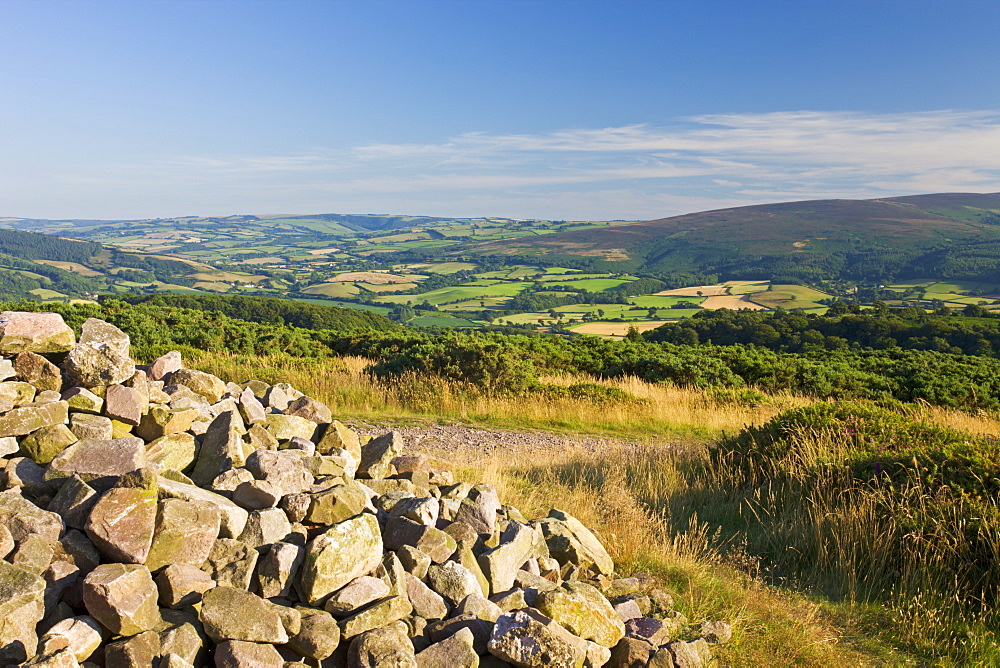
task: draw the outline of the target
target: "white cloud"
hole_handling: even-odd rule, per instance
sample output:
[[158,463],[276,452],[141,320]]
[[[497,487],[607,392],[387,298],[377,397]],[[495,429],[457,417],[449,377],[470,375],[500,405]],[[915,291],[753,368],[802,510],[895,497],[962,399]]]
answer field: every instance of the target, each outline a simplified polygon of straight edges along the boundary
[[[210,214],[238,212],[382,212],[589,219],[630,219],[658,217],[702,209],[778,200],[830,197],[873,197],[959,190],[1000,191],[1000,111],[945,111],[887,114],[807,111],[704,115],[668,124],[568,129],[536,134],[467,133],[432,143],[374,144],[261,156],[169,156],[150,164],[69,165],[15,175],[0,187],[0,198],[15,209],[0,214],[47,216],[118,216],[173,215],[177,210]],[[100,205],[101,198],[117,206]]]

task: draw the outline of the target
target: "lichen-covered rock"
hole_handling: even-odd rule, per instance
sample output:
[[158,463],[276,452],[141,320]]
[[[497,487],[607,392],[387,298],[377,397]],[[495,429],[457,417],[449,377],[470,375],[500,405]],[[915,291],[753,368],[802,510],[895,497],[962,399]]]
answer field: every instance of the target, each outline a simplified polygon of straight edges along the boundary
[[214,544],[207,560],[203,567],[219,585],[234,587],[246,590],[250,587],[252,577],[258,558],[258,552],[239,540],[220,538]]
[[215,582],[208,573],[190,564],[178,563],[166,567],[157,576],[155,580],[159,593],[159,602],[163,607],[172,608],[180,608],[198,603],[204,593],[215,586]]
[[155,405],[150,407],[146,413],[141,416],[139,423],[135,430],[136,434],[145,440],[151,441],[174,434],[181,434],[191,429],[192,425],[200,416],[199,410],[191,409],[176,409],[160,405]]
[[392,622],[402,619],[410,614],[413,610],[411,603],[406,596],[390,596],[374,603],[340,622],[341,633],[344,638],[349,638],[373,629],[386,626]]
[[156,515],[154,535],[146,562],[147,566],[154,571],[171,564],[189,564],[197,567],[205,562],[219,534],[221,515],[218,507],[202,501],[165,498],[160,501]]
[[396,431],[386,434],[373,439],[361,447],[361,458],[356,474],[358,478],[373,479],[380,479],[388,477],[393,471],[391,462],[393,458],[401,454],[403,447],[403,439],[402,434]]
[[138,425],[143,416],[149,409],[148,396],[144,396],[140,391],[134,388],[118,384],[107,387],[104,402],[104,414],[111,419],[131,425]]
[[473,634],[471,630],[463,628],[450,637],[431,645],[416,655],[417,664],[419,668],[436,668],[446,666],[456,668],[479,668],[479,657],[473,646]]
[[61,315],[56,313],[15,312],[5,311],[0,314],[0,353],[8,355],[25,351],[44,354],[68,352],[75,345],[76,339],[73,331],[64,321]]
[[478,563],[489,584],[492,593],[504,592],[512,588],[519,569],[530,557],[535,556],[536,549],[542,538],[537,529],[513,521],[501,535],[499,546],[483,552],[478,559]]
[[158,592],[149,570],[143,565],[110,563],[98,566],[87,575],[83,582],[83,600],[89,614],[114,635],[130,636],[154,629],[161,621],[157,604]]
[[225,411],[217,416],[210,424],[202,439],[195,465],[190,477],[196,484],[207,485],[218,475],[232,468],[242,466],[245,462],[242,435],[245,431],[242,420],[235,411]]
[[195,485],[176,481],[160,476],[157,481],[160,498],[174,498],[205,503],[217,509],[220,514],[220,528],[219,533],[222,538],[237,538],[243,531],[248,519],[248,512],[223,496]]
[[78,440],[75,434],[64,424],[58,424],[44,427],[26,436],[21,440],[20,447],[32,460],[39,464],[47,464],[66,448]]
[[219,402],[226,393],[226,384],[216,376],[196,370],[182,368],[173,372],[170,376],[170,383],[174,385],[183,385],[212,404]]
[[371,514],[363,514],[333,526],[308,544],[301,574],[301,591],[310,606],[322,602],[328,595],[345,585],[355,578],[370,572],[381,562],[383,547],[382,537],[377,520]]
[[332,594],[325,604],[325,609],[336,617],[346,617],[372,602],[389,596],[391,592],[390,587],[380,578],[365,575],[354,579],[349,583]]
[[560,588],[540,593],[536,599],[535,606],[539,611],[557,622],[575,635],[608,648],[614,647],[625,634],[625,626],[601,592],[591,585],[580,582],[565,582]]
[[38,535],[51,544],[55,543],[59,538],[64,528],[63,521],[57,514],[42,509],[18,494],[0,494],[0,523],[8,529],[13,541],[20,542],[30,535]]
[[26,435],[46,427],[68,423],[68,405],[64,400],[40,404],[30,404],[10,409],[0,417],[0,437],[17,436]]
[[50,480],[61,480],[75,474],[99,492],[103,492],[120,483],[125,476],[137,473],[147,466],[145,443],[141,439],[132,437],[107,440],[83,439],[69,446],[50,462],[46,477]]
[[60,650],[69,650],[79,662],[85,661],[98,649],[106,632],[94,618],[89,616],[78,616],[61,620],[51,627],[42,637],[39,642],[39,652],[45,654],[53,653]]
[[135,364],[130,355],[130,341],[129,336],[113,325],[91,317],[81,326],[81,337],[77,343],[69,352],[62,366],[68,384],[72,386],[92,387],[119,384],[132,377],[135,372]]
[[287,597],[291,594],[292,587],[304,557],[304,548],[292,543],[279,541],[272,544],[268,550],[260,558],[256,573],[258,588],[261,595],[266,598]]
[[273,645],[235,640],[226,640],[217,645],[215,655],[215,668],[282,668],[285,664],[280,654]]
[[154,360],[149,366],[147,370],[147,375],[151,381],[161,381],[167,378],[173,373],[181,369],[183,365],[181,353],[175,350],[167,353]]
[[497,621],[487,648],[491,654],[514,665],[529,668],[548,666],[563,668],[578,668],[583,665],[587,655],[587,645],[585,641],[571,634],[557,623],[533,609],[529,608],[502,615]]
[[339,626],[330,614],[318,611],[311,611],[302,615],[300,631],[289,639],[287,646],[294,651],[303,656],[321,661],[332,655],[339,645],[341,639]]
[[9,663],[21,662],[34,655],[38,640],[35,628],[43,616],[45,583],[44,578],[0,560],[0,660]]
[[205,633],[216,642],[227,640],[238,640],[260,643],[284,643],[289,640],[280,616],[267,601],[243,589],[226,586],[219,586],[207,591],[203,596],[199,618],[203,625]]
[[400,621],[393,624],[363,633],[353,639],[349,647],[347,664],[349,668],[417,668],[417,664],[413,644],[408,635],[406,625]]
[[136,487],[116,487],[109,490],[98,499],[85,526],[86,533],[97,548],[110,560],[122,563],[139,564],[145,563],[152,543],[157,513],[157,494],[155,489]]
[[54,391],[59,392],[62,388],[62,377],[60,369],[45,358],[33,352],[23,351],[17,354],[13,362],[13,366],[18,380],[32,384],[39,391]]
[[159,656],[161,647],[159,635],[153,631],[147,631],[127,638],[108,643],[104,650],[105,665],[109,668],[137,668],[141,666],[154,666]]
[[149,462],[158,466],[163,470],[169,470],[182,471],[186,469],[194,462],[198,446],[194,436],[189,433],[175,433],[160,437],[147,444],[147,458]]
[[111,440],[114,436],[114,429],[111,419],[101,415],[86,413],[70,413],[70,429],[79,440],[91,439],[96,440]]
[[482,592],[480,584],[471,571],[458,563],[450,561],[440,565],[435,564],[429,567],[427,576],[432,589],[453,605],[456,605],[468,596],[474,594],[483,595],[488,592]]
[[543,530],[550,554],[562,563],[568,562],[578,566],[587,567],[593,566],[596,571],[606,576],[612,576],[614,572],[613,561],[603,546],[593,533],[574,517],[563,511],[554,509],[547,517],[536,522]]

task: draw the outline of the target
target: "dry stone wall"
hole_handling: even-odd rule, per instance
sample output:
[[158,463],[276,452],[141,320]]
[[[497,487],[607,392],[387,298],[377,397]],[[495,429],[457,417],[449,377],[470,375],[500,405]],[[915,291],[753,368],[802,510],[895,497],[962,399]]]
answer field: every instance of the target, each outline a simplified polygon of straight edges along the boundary
[[240,386],[183,366],[179,353],[170,353],[143,367],[133,363],[127,334],[100,320],[85,321],[79,339],[56,313],[0,313],[0,615],[0,665],[144,667],[231,666],[459,667],[464,666],[702,666],[711,661],[709,644],[729,641],[729,626],[716,622],[694,630],[662,591],[652,591],[641,577],[620,577],[599,538],[569,514],[558,510],[531,522],[501,500],[491,485],[457,482],[442,463],[407,451],[399,432],[364,438],[334,419],[328,407],[288,385],[249,381]]

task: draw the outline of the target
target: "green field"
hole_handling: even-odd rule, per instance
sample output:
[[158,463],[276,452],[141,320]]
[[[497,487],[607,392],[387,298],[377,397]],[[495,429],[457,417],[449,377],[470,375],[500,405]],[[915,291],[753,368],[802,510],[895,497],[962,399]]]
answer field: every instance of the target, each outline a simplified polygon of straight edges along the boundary
[[771,290],[755,293],[752,299],[754,302],[772,309],[777,308],[791,309],[800,308],[806,309],[817,308],[825,308],[817,301],[821,299],[827,299],[831,296],[806,286],[788,285],[774,285]]

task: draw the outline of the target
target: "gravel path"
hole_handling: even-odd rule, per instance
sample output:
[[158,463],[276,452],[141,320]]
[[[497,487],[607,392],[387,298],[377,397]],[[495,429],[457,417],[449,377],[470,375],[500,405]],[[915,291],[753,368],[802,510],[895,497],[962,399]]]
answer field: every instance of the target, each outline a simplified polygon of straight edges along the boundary
[[[502,452],[519,455],[535,452],[591,452],[612,448],[635,448],[649,444],[629,440],[538,431],[511,431],[476,427],[460,424],[447,424],[429,423],[416,425],[409,423],[402,425],[387,424],[377,425],[361,422],[352,422],[348,424],[362,434],[379,435],[393,429],[402,433],[408,446],[416,450],[443,453],[467,452],[471,450],[486,455]],[[677,447],[688,446],[672,440],[664,443]]]

